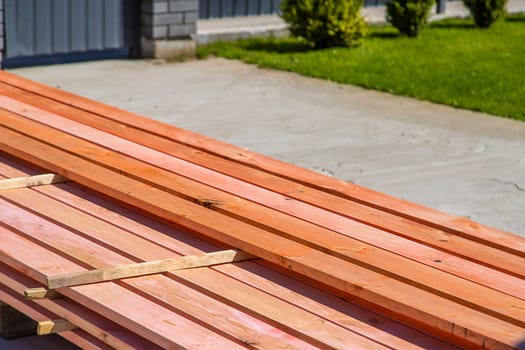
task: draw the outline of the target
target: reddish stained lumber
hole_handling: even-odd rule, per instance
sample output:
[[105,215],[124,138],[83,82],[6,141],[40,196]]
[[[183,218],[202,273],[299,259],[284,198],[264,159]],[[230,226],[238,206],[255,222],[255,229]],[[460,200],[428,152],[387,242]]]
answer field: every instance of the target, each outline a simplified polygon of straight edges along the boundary
[[[281,184],[280,191],[288,196],[312,202],[317,205],[322,202],[328,204],[331,210],[338,211],[344,214],[360,215],[360,221],[370,216],[372,225],[391,231],[398,226],[394,232],[403,236],[445,251],[426,255],[425,253],[416,254],[419,250],[410,249],[409,246],[418,246],[409,241],[404,241],[401,245],[399,239],[394,243],[391,236],[383,231],[354,222],[350,222],[342,216],[300,203],[296,201],[289,201],[289,197],[278,196],[272,199],[268,191],[231,179],[226,179],[226,184],[221,188],[234,194],[253,193],[252,200],[257,200],[261,203],[325,227],[392,251],[398,254],[404,255],[439,269],[443,269],[450,265],[450,259],[444,259],[435,255],[449,255],[447,252],[459,255],[488,266],[494,266],[503,271],[509,271],[518,276],[523,276],[522,261],[503,252],[439,230],[433,229],[387,213],[380,213],[373,209],[349,202],[333,196],[306,189],[301,186],[295,191],[291,190],[297,186],[279,178],[266,176],[264,183],[260,178],[258,184],[262,186]],[[40,109],[18,102],[6,97],[0,97],[4,107],[40,121],[47,118],[48,123],[53,116]],[[183,175],[193,179],[200,176],[201,182],[205,182],[214,175],[220,177],[220,173],[206,172],[201,168],[191,172],[191,164],[179,162],[173,166],[183,169]],[[211,202],[210,206],[220,208],[239,208],[236,203],[229,205],[227,201]],[[164,146],[161,151],[172,154],[177,144],[172,144],[168,147]],[[92,116],[81,121],[92,125],[97,116]],[[257,171],[240,171],[241,176],[252,176]],[[477,282],[478,273],[471,273],[470,278]],[[105,127],[114,130],[123,128],[109,125]],[[162,160],[157,165],[166,167],[166,161]],[[460,269],[455,269],[452,273],[461,275]],[[199,155],[191,154],[192,162]],[[146,140],[148,135],[141,135],[141,140]],[[134,155],[141,160],[144,153],[139,155]],[[212,182],[215,186],[221,182],[216,180]],[[180,151],[176,156],[185,156]],[[71,131],[76,128],[68,124]],[[101,138],[107,144],[106,138]],[[156,143],[162,143],[160,138]],[[494,285],[493,281],[487,286]],[[77,120],[80,114],[76,113]],[[152,147],[158,147],[155,143]],[[223,176],[220,180],[225,181]],[[391,242],[390,246],[384,247]],[[188,154],[196,152],[185,152]]]
[[[483,335],[472,332],[472,329],[466,329],[457,324],[453,328],[454,335],[464,339],[473,343],[468,345],[460,342],[456,343],[457,339],[454,339],[445,335],[443,339],[445,339],[461,347],[466,346],[469,348],[477,348],[473,344],[480,346],[484,343],[487,349],[512,348],[515,346],[516,339],[523,336],[522,328],[519,332],[522,334],[516,338],[515,334],[510,335],[500,329],[496,330],[490,327],[498,328],[496,319],[489,321],[490,317],[479,317],[471,313],[470,310],[465,310],[458,317],[458,323],[464,323],[459,320],[463,317],[474,317],[481,323],[487,322]],[[190,270],[181,270],[173,273],[195,283],[195,288],[202,288],[213,292],[218,297],[232,293],[235,291],[236,284],[232,284],[227,291],[227,286],[209,283],[207,271],[203,271],[203,273],[197,274]],[[238,305],[248,309],[253,307],[253,303],[265,301],[264,294],[258,294],[256,299],[243,295],[239,295]],[[435,331],[445,332],[451,331],[443,325],[438,323],[431,329],[427,327],[417,328],[421,331],[429,331],[434,334],[444,336]],[[503,342],[495,341],[494,332],[499,333],[499,339],[507,339]],[[485,343],[478,341],[485,337]],[[521,329],[518,326],[515,330]],[[492,323],[491,327],[487,324]],[[420,296],[413,295],[416,298]],[[386,345],[390,344],[386,341]],[[491,322],[496,320],[496,323]]]
[[[127,279],[120,282],[124,285],[134,287],[134,291],[168,308],[172,308],[179,314],[190,315],[190,319],[198,319],[199,323],[215,329],[216,333],[230,333],[245,342],[253,343],[255,347],[277,349],[286,347],[290,349],[309,349],[313,346],[299,340],[295,340],[293,336],[280,331],[225,305],[219,303],[177,282],[169,280],[165,276],[155,275],[142,278]],[[14,208],[8,205],[1,205],[6,225],[14,224],[17,232],[24,232],[33,239],[50,246],[64,254],[84,263],[98,265],[103,264],[103,259],[126,263],[126,258],[120,257],[101,247],[98,247],[89,241],[76,236],[72,233],[44,221],[28,213],[20,215],[33,224],[30,230],[25,229],[11,220]],[[321,320],[299,309],[295,314],[301,314],[295,320],[300,320],[301,324],[309,325],[308,332],[303,332],[302,337],[317,336],[308,340],[323,346],[333,346],[337,348],[344,348],[344,342],[350,342],[357,348],[384,348],[378,344],[368,341],[361,337],[328,324],[323,328],[317,329]],[[285,319],[275,319],[274,322],[282,322],[293,330],[293,322],[297,322],[289,315],[292,309],[284,307],[277,308],[274,304],[280,302],[275,297],[272,303],[268,304],[274,315],[280,309]],[[231,284],[231,280],[220,279],[221,275],[217,274],[211,281],[215,284],[227,285]],[[144,257],[145,245],[134,245],[136,255]],[[159,254],[159,248],[154,251],[150,250],[149,254]],[[253,290],[247,290],[245,295],[253,294]],[[97,259],[89,258],[96,253]],[[67,239],[67,244],[59,244]],[[77,220],[80,217],[72,215]],[[123,236],[119,234],[123,241]]]
[[[143,129],[153,134],[162,136],[229,159],[240,164],[244,164],[256,169],[260,169],[271,174],[302,183],[313,188],[317,188],[357,202],[421,222],[443,230],[451,230],[456,234],[463,235],[470,239],[478,241],[525,257],[525,240],[521,239],[514,235],[461,218],[450,215],[339,180],[330,178],[271,158],[247,151],[231,145],[185,130],[148,119],[144,117],[54,88],[28,80],[6,72],[2,72],[0,79],[13,87],[26,90],[76,108],[103,116],[109,120],[126,123],[124,128]],[[123,128],[115,128],[112,132],[120,133]]]
[[[134,334],[113,322],[108,320],[77,304],[70,300],[59,299],[61,300],[44,300],[29,303],[33,307],[40,307],[52,313],[49,318],[61,317],[69,319],[83,330],[112,347],[120,350],[137,349],[160,350],[160,347]],[[24,289],[34,287],[37,283],[15,270],[0,262],[0,284],[14,292],[19,300],[24,302],[20,295]],[[61,334],[62,335],[71,332],[66,332]]]
[[[365,334],[369,338],[392,347],[402,349],[451,349],[452,346],[374,313],[366,310],[285,276],[260,265],[249,262],[240,264],[231,264],[213,267],[214,269],[296,306],[309,311],[340,326],[347,328],[359,334]],[[43,193],[66,204],[126,230],[120,232],[119,236],[126,237],[120,241],[127,243],[131,240],[126,236],[127,231],[164,246],[175,252],[185,255],[197,253],[195,247],[205,251],[212,251],[218,249],[203,242],[198,242],[193,238],[166,226],[143,217],[94,196],[88,193],[76,190],[72,185],[31,189],[35,192]],[[23,175],[24,173],[7,166],[7,160],[3,159],[4,167],[0,156],[0,172],[9,175]],[[229,298],[229,303],[238,303],[233,295],[222,295],[223,298]],[[86,227],[75,225],[75,229],[79,231],[88,231]],[[260,303],[256,304],[250,311],[258,313]],[[100,227],[101,232],[109,232],[109,228]],[[76,220],[72,226],[84,220]],[[180,241],[170,237],[181,237]],[[28,173],[32,169],[23,169]],[[132,250],[127,252],[135,254]],[[88,226],[93,228],[92,224]]]
[[[377,242],[377,246],[385,248],[395,252],[395,248],[404,248],[400,252],[417,261],[423,262],[442,270],[467,279],[476,282],[522,299],[525,299],[525,286],[522,280],[512,276],[503,274],[502,273],[446,253],[434,250],[425,246],[419,245],[410,241],[404,241],[400,242],[392,236],[377,230],[367,235],[368,239]],[[68,200],[72,195],[55,187],[33,189],[39,192],[44,193],[79,209],[85,210],[89,205],[92,209],[90,213],[99,217],[114,214],[111,212],[105,211],[101,213],[99,208],[95,206],[90,206],[91,202],[99,201],[101,200],[90,195],[89,202],[83,201],[78,202],[74,197]],[[29,168],[25,173],[7,166],[8,160],[0,157],[0,175],[3,173],[6,177],[17,176],[23,176],[32,171]],[[165,239],[161,238],[150,230],[148,230],[157,240],[165,243]],[[122,217],[112,215],[111,222],[122,221]],[[141,234],[149,228],[143,226],[138,232]],[[300,225],[298,227],[303,235],[306,231]],[[104,203],[104,207],[110,207],[111,203]],[[189,251],[185,254],[194,254],[194,251]],[[133,217],[133,213],[128,213],[127,216]],[[38,292],[42,295],[42,288]],[[130,222],[127,219],[124,224]],[[315,241],[316,237],[311,238]],[[88,196],[85,192],[84,196]],[[66,220],[64,218],[58,220]]]
[[[327,232],[312,231],[311,234],[306,234],[301,221],[293,222],[294,218],[284,216],[283,223],[279,229],[287,230],[287,237],[294,237],[294,230],[299,230],[303,238],[296,239],[302,243],[318,241],[318,246],[330,253],[337,252],[339,257],[347,258],[349,261],[370,267],[383,273],[412,284],[473,308],[514,323],[518,324],[524,315],[519,309],[525,309],[525,302],[445,273],[405,259],[397,255],[379,250],[373,248]],[[112,164],[122,174],[129,173],[130,177],[140,179],[146,178],[152,174],[150,184],[165,185],[165,189],[178,185],[182,190],[183,195],[192,196],[189,192],[194,184],[175,177],[170,177],[159,169],[149,168],[146,164],[114,154],[107,150],[68,135],[60,134],[61,148],[74,150],[89,149],[89,153],[86,157],[101,164],[105,161]],[[242,211],[249,215],[252,222],[260,222],[271,221],[275,224],[280,218],[279,213],[268,212],[258,217],[256,210],[265,210],[265,208],[253,208],[248,201],[242,207]],[[79,134],[88,135],[94,131],[78,124],[66,121],[66,127]],[[40,115],[40,119],[48,120],[52,126],[60,126],[60,119],[57,123],[51,116]],[[41,134],[46,131],[52,134],[46,139],[49,143],[53,138],[53,130],[45,126],[40,126],[43,130]],[[229,197],[225,197],[215,191],[210,198],[220,198],[222,202],[227,202]],[[20,128],[30,129],[33,124],[20,122]],[[126,148],[133,148],[132,144],[125,143],[120,151],[124,152]],[[206,193],[206,188],[197,188],[194,193]],[[104,138],[105,135],[100,135],[95,132],[92,138]],[[118,144],[119,140],[109,137],[112,144]],[[17,119],[11,119],[9,125],[17,125]],[[516,265],[522,265],[518,257],[514,257]],[[498,300],[497,304],[493,304],[493,300]],[[102,155],[98,159],[96,153]],[[341,248],[330,249],[335,246]],[[237,215],[244,214],[240,211]],[[497,250],[494,254],[501,253]],[[240,205],[237,200],[236,206]]]
[[[213,349],[224,348],[239,349],[244,348],[237,343],[221,337],[198,324],[175,313],[168,312],[167,309],[112,282],[102,284],[81,286],[63,289],[60,293],[84,305],[89,305],[90,309],[95,310],[101,315],[121,325],[139,335],[165,348],[186,348],[198,347],[205,349]],[[71,271],[78,271],[82,267],[62,257],[0,226],[0,233],[4,239],[0,248],[0,260],[27,275],[35,276],[40,283],[44,283],[46,274],[55,273],[56,267],[67,268]],[[144,320],[155,320],[150,322],[144,322]]]
[[[381,251],[375,251],[371,247],[357,246],[352,247],[349,242],[344,241],[337,245],[345,246],[347,251],[351,252],[356,260],[363,262],[367,262],[372,266],[378,266],[388,273],[390,269],[404,278],[412,278],[435,288],[450,299],[465,303],[474,308],[492,311],[497,317],[500,313],[512,319],[511,314],[504,305],[514,305],[516,310],[520,308],[519,303],[525,305],[523,301],[517,300],[505,295],[462,280],[435,270],[420,270],[423,266],[410,261],[403,261],[398,255],[380,255]],[[98,232],[111,231],[111,227],[103,227],[95,223],[86,223],[81,228],[78,224],[86,222],[79,213],[75,215],[71,214],[67,207],[57,203],[54,207],[45,201],[45,197],[40,199],[39,195],[18,191],[3,196],[35,212],[52,217],[54,221],[64,224],[70,221],[77,231],[86,233],[95,228]],[[78,273],[68,274],[64,276],[51,276],[47,278],[48,288],[56,288],[67,285],[67,283],[59,284],[62,280],[69,281],[73,278],[80,278],[82,283],[88,283],[86,276],[93,273],[98,276],[106,270],[97,270]],[[112,233],[113,239],[107,238],[105,243],[110,245],[112,241],[122,240],[122,234]],[[492,300],[498,300],[498,304],[494,304]],[[75,221],[71,222],[71,217],[75,217]],[[136,244],[144,248],[144,244]],[[157,252],[157,249],[151,248],[151,250]],[[520,319],[518,315],[513,319]],[[461,296],[464,300],[458,300]],[[9,219],[4,219],[7,223]],[[146,261],[149,256],[145,256]]]
[[[97,189],[100,191],[188,228],[222,241],[281,265],[283,265],[320,282],[334,287],[345,293],[359,297],[409,319],[431,326],[439,325],[438,328],[444,331],[453,331],[454,335],[462,337],[479,344],[483,342],[505,347],[509,340],[508,333],[502,337],[502,330],[512,326],[503,324],[493,327],[498,321],[469,309],[430,295],[422,290],[411,288],[399,282],[365,269],[347,264],[341,269],[337,268],[341,261],[296,243],[271,235],[266,232],[239,222],[233,222],[229,219],[196,205],[191,204],[128,178],[110,172],[93,164],[89,164],[41,143],[1,127],[0,139],[5,150],[13,154],[35,163],[40,166],[67,173],[70,179]],[[451,321],[451,314],[457,314],[459,308],[461,314],[472,314],[464,319]],[[54,159],[54,165],[37,154],[45,154],[47,159]],[[514,335],[519,334],[523,329],[516,328]],[[382,293],[388,290],[388,296]],[[465,332],[456,332],[466,328]],[[488,323],[480,320],[486,318]],[[75,164],[74,168],[69,164]]]
[[[298,201],[291,201],[286,197],[190,163],[152,150],[66,119],[31,106],[0,96],[3,107],[19,113],[38,122],[45,123],[67,133],[80,135],[84,139],[134,158],[129,165],[121,158],[116,158],[113,163],[122,165],[116,167],[122,172],[128,171],[130,176],[140,177],[136,170],[145,165],[134,160],[139,159],[205,184],[209,183],[220,189],[259,203],[325,227],[423,263],[437,269],[452,273],[459,276],[468,275],[468,279],[491,288],[497,289],[520,298],[525,298],[525,287],[521,281],[512,276],[507,276],[446,253],[394,236],[383,231],[358,223],[336,214]],[[301,232],[296,236],[289,234],[297,241],[307,244],[315,244],[342,257],[353,255],[360,251],[368,250],[368,254],[372,254],[375,248],[336,236],[340,243],[333,241],[328,248],[324,242],[324,236],[329,235],[334,236],[333,232],[322,230],[305,222],[270,211],[264,207],[259,207],[213,190],[207,197],[215,199],[210,202],[210,208],[231,212],[236,217],[248,217],[251,222],[264,222],[270,215],[273,228],[284,232],[292,226],[291,232]],[[509,254],[480,245],[477,250],[473,249],[476,243],[471,242],[457,241],[453,236],[448,243],[463,251],[471,250],[471,254],[489,265],[508,261]],[[158,171],[149,183],[168,188],[176,184],[184,189],[184,193],[195,200],[206,191],[206,187],[198,187],[192,194],[190,191],[194,183],[171,177],[166,172]],[[428,277],[430,284],[421,282],[425,285],[435,284],[449,288],[453,282],[440,281],[431,275],[433,270],[415,271],[413,267],[408,267],[408,275],[402,275],[418,284],[418,276]],[[395,262],[400,258],[393,254],[380,257],[371,257],[371,261],[378,263],[389,261],[387,267],[382,270],[396,272],[388,266],[401,266],[410,262]],[[510,257],[515,261],[508,263],[517,271],[524,262],[516,257]],[[105,152],[102,159],[91,158],[102,164],[109,156]],[[461,290],[470,290],[471,287],[463,286]],[[459,264],[460,268],[454,268],[453,263]],[[368,261],[361,258],[362,263]]]
[[[216,327],[219,319],[220,325],[216,332],[227,332],[253,344],[257,343],[256,347],[277,349],[285,346],[278,341],[280,337],[284,339],[288,348],[306,349],[312,346],[311,344],[294,342],[294,336],[302,338],[306,341],[322,347],[345,348],[345,343],[350,343],[356,348],[385,348],[381,345],[367,340],[368,335],[357,335],[307,312],[299,308],[288,305],[277,298],[263,295],[254,288],[236,286],[235,295],[242,294],[255,300],[251,308],[246,310],[246,315],[237,310],[233,309],[175,281],[169,280],[165,276],[156,275],[145,278],[123,279],[122,284],[134,287],[137,292],[184,315],[190,315],[192,319],[199,319],[201,324],[208,324],[208,327]],[[34,224],[30,232],[17,223],[13,206],[2,204],[3,219],[6,225],[12,225],[17,232],[24,232],[33,239],[44,245],[53,245],[54,249],[77,260],[90,264],[100,264],[99,257],[114,261],[119,257],[110,255],[109,251],[98,248],[89,241],[74,236],[72,232],[68,232],[28,213],[19,215]],[[172,256],[174,254],[159,248],[147,250],[145,244],[129,244],[132,239],[123,231],[114,233],[120,238],[119,250],[127,248],[123,253],[147,259],[152,254]],[[216,272],[207,276],[212,284],[228,286],[236,281]],[[270,320],[272,324],[281,324],[288,330],[281,336],[280,331],[264,324],[248,315],[253,313],[259,314]],[[73,225],[79,221],[86,221],[77,213],[67,212],[70,221],[62,224]],[[89,237],[101,239],[107,230],[92,233]],[[97,253],[97,261],[87,259]],[[88,233],[89,228],[74,227]],[[57,212],[63,212],[66,208],[59,207]],[[68,244],[59,244],[67,238]],[[39,198],[33,198],[34,202],[39,202]],[[105,242],[111,242],[110,238],[105,238]],[[120,258],[124,264],[126,258]],[[49,202],[48,207],[54,207]],[[267,302],[260,302],[263,298]],[[253,333],[252,328],[258,331]]]
[[[276,296],[285,301],[314,313],[325,319],[344,327],[357,333],[362,334],[380,343],[385,344],[397,349],[455,349],[456,347],[437,338],[427,335],[423,331],[410,328],[393,320],[349,302],[333,296],[322,290],[300,282],[295,279],[256,263],[244,262],[236,264],[219,266],[212,268],[250,285],[267,294]],[[244,298],[238,302],[244,307],[251,308],[252,302]],[[226,297],[229,295],[223,292],[220,297]],[[290,286],[284,289],[280,286]],[[192,281],[193,284],[199,281]],[[352,318],[347,316],[352,314]]]
[[[29,305],[25,302],[14,292],[0,283],[0,299],[4,302],[20,312],[28,316],[34,320],[44,320],[54,318],[58,317],[41,306],[35,304]],[[62,331],[59,335],[76,345],[82,347],[82,349],[91,350],[100,350],[107,349],[107,346],[101,341],[82,330]]]
[[101,341],[96,338],[91,336],[87,337],[82,336],[81,330],[76,330],[74,331],[68,331],[60,333],[59,335],[67,340],[72,343],[76,345],[83,350],[112,350],[113,348],[107,345]]

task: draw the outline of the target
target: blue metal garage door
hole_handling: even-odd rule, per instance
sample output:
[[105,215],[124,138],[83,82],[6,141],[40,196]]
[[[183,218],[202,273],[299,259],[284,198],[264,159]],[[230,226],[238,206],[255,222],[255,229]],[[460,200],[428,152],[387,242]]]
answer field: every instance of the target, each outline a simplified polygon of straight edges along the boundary
[[134,2],[120,0],[4,0],[5,12],[5,56],[2,63],[4,67],[9,67],[83,60],[113,57],[123,57],[128,56],[131,43],[125,31],[127,24],[125,3],[129,4]]
[[278,12],[281,4],[282,0],[199,0],[199,18],[204,19],[230,17],[239,16],[256,15],[273,14]]

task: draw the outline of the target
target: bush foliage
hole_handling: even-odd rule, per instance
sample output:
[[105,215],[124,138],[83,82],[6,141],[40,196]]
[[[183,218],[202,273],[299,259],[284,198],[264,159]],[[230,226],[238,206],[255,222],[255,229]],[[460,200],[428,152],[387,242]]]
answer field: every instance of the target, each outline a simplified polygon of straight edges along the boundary
[[288,23],[291,34],[296,37],[302,38],[315,48],[342,47],[349,47],[359,45],[366,32],[366,23],[360,12],[361,8],[363,4],[362,0],[284,0],[281,5],[282,12],[281,17]]
[[483,28],[487,28],[491,26],[497,19],[505,15],[505,7],[507,0],[463,0],[465,6],[469,9],[472,16],[477,26]]
[[433,0],[392,0],[387,3],[387,21],[397,28],[401,34],[411,37],[417,37],[422,29],[427,23],[429,15],[429,12],[435,1]]

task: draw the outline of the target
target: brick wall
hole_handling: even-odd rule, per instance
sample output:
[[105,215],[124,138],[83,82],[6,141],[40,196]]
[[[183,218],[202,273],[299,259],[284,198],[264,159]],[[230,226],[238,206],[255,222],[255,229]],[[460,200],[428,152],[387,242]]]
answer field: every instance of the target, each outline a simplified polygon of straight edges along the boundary
[[141,5],[141,31],[143,51],[143,56],[164,57],[173,55],[166,55],[166,49],[172,53],[178,50],[184,52],[192,45],[193,37],[196,33],[196,23],[198,16],[198,0],[142,0]]

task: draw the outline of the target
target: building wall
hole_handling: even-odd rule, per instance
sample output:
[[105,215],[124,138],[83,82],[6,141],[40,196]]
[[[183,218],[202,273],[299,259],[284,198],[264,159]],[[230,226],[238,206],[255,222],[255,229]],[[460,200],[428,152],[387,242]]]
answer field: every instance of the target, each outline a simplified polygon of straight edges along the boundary
[[[139,12],[138,0],[2,0],[2,11],[3,49],[2,66],[11,68],[23,66],[108,58],[128,57],[131,44],[125,40],[124,29],[128,17],[125,12],[127,5],[136,2],[135,15]],[[138,28],[138,15],[134,27]]]
[[[125,31],[125,42],[131,44],[130,55],[135,56],[164,58],[178,56],[192,55],[195,50],[196,23],[199,17],[210,17],[227,15],[228,10],[232,16],[261,13],[267,10],[275,12],[275,10],[282,0],[151,0],[125,0],[126,7],[124,17],[126,26]],[[0,63],[5,54],[5,41],[4,0],[0,0]],[[367,0],[367,3],[380,3],[387,0]],[[267,9],[268,4],[272,5]],[[439,2],[444,4],[444,0]]]
[[196,23],[198,16],[198,8],[199,4],[198,0],[142,0],[140,21],[141,29],[141,39],[142,55],[145,57],[158,57],[163,58],[177,56],[193,55],[195,49],[195,44],[192,37],[196,34]]

